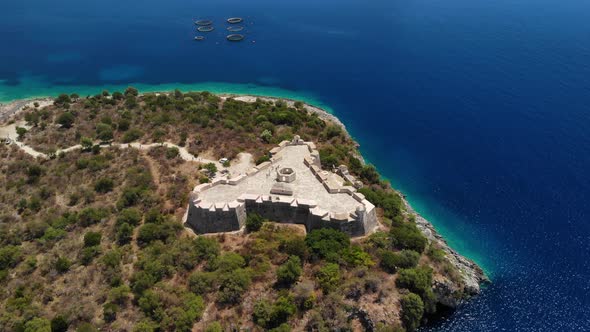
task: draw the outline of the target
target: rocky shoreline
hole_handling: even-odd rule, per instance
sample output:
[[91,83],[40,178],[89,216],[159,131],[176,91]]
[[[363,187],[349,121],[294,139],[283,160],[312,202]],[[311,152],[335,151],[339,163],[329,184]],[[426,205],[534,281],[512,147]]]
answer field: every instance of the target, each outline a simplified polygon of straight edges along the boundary
[[[473,261],[461,255],[451,248],[446,241],[436,230],[433,225],[414,210],[401,192],[400,194],[403,199],[407,212],[415,216],[416,224],[423,234],[429,241],[434,242],[444,251],[449,261],[461,274],[462,280],[465,286],[464,289],[467,297],[479,294],[481,284],[490,282],[482,269]],[[18,100],[5,104],[0,104],[0,122],[5,122],[20,111],[27,107],[32,107],[35,102],[39,103],[41,107],[53,104],[53,98],[35,98],[37,99]],[[440,302],[445,305],[454,308],[461,304],[462,299],[452,295],[457,291],[457,286],[447,282],[435,282],[434,289]],[[321,119],[329,121],[339,126],[347,136],[354,140],[347,130],[345,125],[335,116],[327,111],[318,107],[305,103],[304,104],[305,109],[318,115]],[[246,102],[254,102],[258,99],[265,101],[285,101],[289,106],[293,106],[296,101],[291,99],[248,95],[226,94],[218,94],[223,99],[231,98]],[[364,163],[363,157],[359,154],[356,156]]]

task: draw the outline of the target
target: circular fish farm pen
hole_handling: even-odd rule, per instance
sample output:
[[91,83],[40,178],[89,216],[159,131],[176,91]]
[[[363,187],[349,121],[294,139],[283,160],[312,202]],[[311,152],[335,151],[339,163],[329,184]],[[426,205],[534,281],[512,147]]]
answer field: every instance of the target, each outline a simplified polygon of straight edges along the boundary
[[227,27],[227,31],[232,32],[239,32],[245,29],[243,28],[245,27],[239,26],[229,26],[231,27]]
[[229,41],[235,42],[243,40],[245,38],[244,35],[238,34],[231,34],[229,35],[225,38]]
[[203,36],[198,36],[194,37],[194,40],[197,41],[201,41],[205,39],[205,37]]
[[243,22],[243,19],[239,17],[231,17],[233,18],[229,18],[228,17],[227,22],[231,24],[235,24]]
[[196,29],[200,32],[210,32],[214,30],[214,27],[210,26],[200,26]]
[[199,20],[195,21],[195,24],[201,26],[209,26],[213,24],[213,21],[211,20]]

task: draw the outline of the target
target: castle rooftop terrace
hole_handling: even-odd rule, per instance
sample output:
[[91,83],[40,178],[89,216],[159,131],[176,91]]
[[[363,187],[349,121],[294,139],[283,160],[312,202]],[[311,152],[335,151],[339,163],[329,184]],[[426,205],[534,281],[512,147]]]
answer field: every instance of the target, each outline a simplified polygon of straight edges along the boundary
[[[353,212],[363,204],[347,193],[329,193],[325,186],[318,180],[309,167],[304,164],[304,159],[312,157],[308,145],[289,145],[284,147],[273,157],[276,161],[272,164],[259,165],[259,167],[265,167],[254,174],[250,174],[237,184],[218,184],[199,193],[199,199],[208,203],[231,202],[238,199],[242,194],[267,195],[277,197],[278,195],[270,194],[271,190],[276,183],[277,169],[290,168],[296,173],[296,179],[287,185],[293,190],[293,196],[283,196],[284,198],[299,199],[303,201],[313,200],[320,209],[329,211],[333,213],[346,214]],[[334,173],[319,170],[327,178],[327,182],[339,187],[343,185],[343,179]]]

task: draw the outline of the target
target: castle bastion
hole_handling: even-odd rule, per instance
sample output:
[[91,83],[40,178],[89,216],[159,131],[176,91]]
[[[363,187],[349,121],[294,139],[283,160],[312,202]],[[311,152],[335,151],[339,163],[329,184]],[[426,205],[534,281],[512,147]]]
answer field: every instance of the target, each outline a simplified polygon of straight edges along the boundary
[[352,236],[360,236],[371,232],[378,225],[374,205],[368,201],[352,186],[345,186],[347,182],[358,184],[351,176],[343,165],[337,169],[342,176],[321,169],[320,158],[313,142],[304,142],[296,135],[292,141],[284,141],[270,151],[271,159],[233,178],[219,178],[210,183],[199,185],[192,191],[185,222],[198,233],[211,233],[235,231],[244,227],[248,213],[256,213],[272,221],[284,223],[292,223],[305,225],[307,231],[326,227],[338,229]]

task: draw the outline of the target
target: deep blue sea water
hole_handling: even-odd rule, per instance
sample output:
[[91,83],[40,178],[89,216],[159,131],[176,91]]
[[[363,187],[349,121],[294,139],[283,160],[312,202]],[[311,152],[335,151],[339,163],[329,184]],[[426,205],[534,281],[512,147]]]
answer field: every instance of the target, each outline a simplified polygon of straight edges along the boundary
[[[178,88],[264,94],[301,98],[331,109],[348,127],[368,159],[407,196],[414,207],[432,221],[453,247],[482,265],[494,280],[482,295],[463,307],[446,321],[429,329],[440,331],[590,331],[590,111],[590,1],[582,0],[298,0],[135,1],[9,0],[0,2],[0,101],[65,92],[97,93],[105,86],[112,90],[133,83],[145,91]],[[244,16],[246,41],[226,43],[224,17]],[[195,42],[194,18],[214,19],[216,28],[203,42]]]

